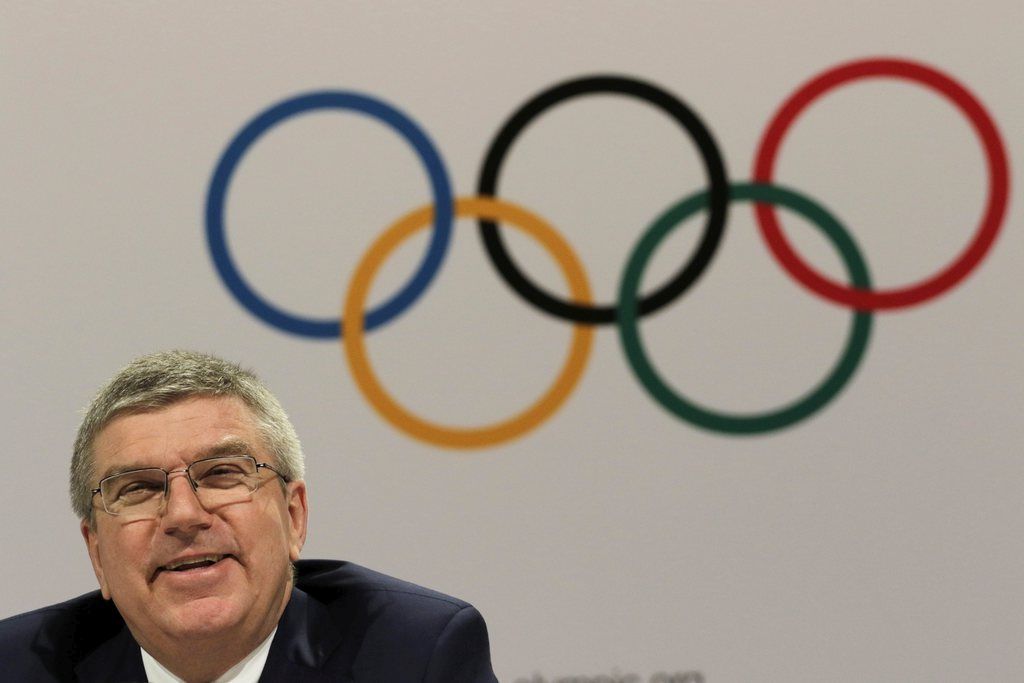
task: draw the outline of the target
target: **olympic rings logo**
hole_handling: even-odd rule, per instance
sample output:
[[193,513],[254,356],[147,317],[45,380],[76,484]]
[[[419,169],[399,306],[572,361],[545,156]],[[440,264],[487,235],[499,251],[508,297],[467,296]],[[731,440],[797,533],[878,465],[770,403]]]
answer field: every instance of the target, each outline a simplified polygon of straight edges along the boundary
[[[953,288],[975,269],[994,243],[1007,209],[1010,179],[1006,150],[990,114],[965,87],[931,66],[899,59],[866,59],[832,67],[799,87],[779,108],[762,135],[755,158],[752,182],[729,182],[719,149],[709,129],[686,103],[656,85],[621,76],[595,76],[570,80],[546,89],[522,105],[497,132],[483,161],[476,196],[454,197],[444,163],[426,133],[407,115],[376,97],[348,91],[321,91],[296,96],[269,107],[242,127],[222,154],[211,178],[205,210],[206,234],[214,266],[231,293],[251,314],[287,333],[316,338],[339,338],[357,386],[378,413],[397,428],[424,442],[451,448],[481,448],[517,438],[551,417],[564,403],[585,371],[596,325],[616,324],[626,357],[642,386],[658,404],[679,418],[706,429],[733,434],[763,433],[790,426],[812,415],[833,399],[855,373],[869,342],[874,311],[900,309],[920,304]],[[811,198],[772,183],[774,165],[787,132],[807,107],[828,91],[870,77],[914,82],[936,92],[959,110],[980,140],[987,164],[988,192],[982,215],[971,241],[953,261],[923,281],[887,290],[874,290],[865,261],[851,235],[831,213]],[[342,319],[315,319],[295,315],[262,298],[244,278],[228,251],[224,220],[225,204],[233,174],[251,146],[266,132],[289,118],[318,110],[346,110],[374,118],[400,134],[419,156],[429,179],[434,203],[411,212],[394,223],[373,243],[356,268],[342,308]],[[658,375],[646,352],[639,332],[638,319],[664,307],[686,292],[707,269],[722,239],[730,202],[753,202],[758,226],[770,252],[791,277],[818,296],[851,309],[852,319],[844,352],[821,383],[795,402],[763,413],[736,415],[711,410],[679,394]],[[519,135],[542,113],[573,98],[605,92],[637,99],[666,113],[695,144],[704,165],[708,188],[685,197],[650,223],[628,258],[615,304],[594,304],[585,271],[571,246],[542,217],[497,196],[501,167]],[[476,217],[487,255],[501,277],[527,303],[574,326],[569,353],[557,377],[537,401],[511,418],[482,427],[457,427],[433,423],[408,410],[385,391],[368,361],[364,334],[393,320],[418,300],[439,270],[449,245],[455,217]],[[832,281],[806,264],[785,239],[773,207],[782,206],[807,218],[838,250],[849,276],[849,284]],[[655,250],[685,219],[699,212],[707,213],[703,232],[691,257],[668,281],[644,297],[638,294],[643,273]],[[526,233],[552,254],[568,284],[571,298],[561,299],[538,287],[516,264],[503,244],[497,221]],[[377,308],[365,310],[369,286],[386,258],[403,241],[428,225],[433,229],[425,255],[408,281]]]

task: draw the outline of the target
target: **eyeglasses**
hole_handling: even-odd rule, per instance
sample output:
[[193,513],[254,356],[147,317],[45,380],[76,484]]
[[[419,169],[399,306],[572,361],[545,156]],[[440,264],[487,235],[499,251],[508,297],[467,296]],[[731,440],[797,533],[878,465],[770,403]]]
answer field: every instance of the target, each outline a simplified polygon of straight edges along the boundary
[[169,478],[171,474],[184,473],[193,491],[204,508],[208,511],[224,505],[247,501],[263,481],[259,474],[260,469],[268,469],[287,483],[287,478],[267,463],[258,463],[253,457],[246,455],[212,457],[196,461],[184,469],[168,471],[161,468],[145,468],[118,473],[101,479],[98,488],[91,490],[92,495],[100,494],[104,510],[109,514],[134,519],[155,518],[163,512],[169,489]]

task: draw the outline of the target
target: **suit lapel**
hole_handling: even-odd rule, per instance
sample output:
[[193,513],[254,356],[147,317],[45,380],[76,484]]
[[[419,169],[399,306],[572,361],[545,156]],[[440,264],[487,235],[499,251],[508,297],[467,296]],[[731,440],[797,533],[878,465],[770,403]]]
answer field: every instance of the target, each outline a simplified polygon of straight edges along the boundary
[[341,643],[342,631],[324,606],[299,589],[293,589],[291,597],[279,622],[263,672],[260,678],[261,683],[295,680],[313,683],[320,681],[351,681],[351,673],[345,664],[345,671],[338,671],[336,665],[325,669],[325,664]]
[[139,646],[131,635],[127,627],[123,627],[116,635],[102,644],[79,663],[75,668],[77,680],[83,683],[143,683],[147,680]]

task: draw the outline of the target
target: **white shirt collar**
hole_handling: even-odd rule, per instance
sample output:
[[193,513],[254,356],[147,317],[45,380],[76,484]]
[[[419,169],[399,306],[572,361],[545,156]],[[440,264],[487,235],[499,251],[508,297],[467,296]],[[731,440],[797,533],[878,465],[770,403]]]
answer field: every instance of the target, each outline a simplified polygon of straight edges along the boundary
[[[273,638],[277,631],[276,627],[265,640],[244,658],[211,683],[258,683],[267,659]],[[184,683],[183,679],[178,677],[167,669],[144,649],[140,648],[144,667],[149,683]]]

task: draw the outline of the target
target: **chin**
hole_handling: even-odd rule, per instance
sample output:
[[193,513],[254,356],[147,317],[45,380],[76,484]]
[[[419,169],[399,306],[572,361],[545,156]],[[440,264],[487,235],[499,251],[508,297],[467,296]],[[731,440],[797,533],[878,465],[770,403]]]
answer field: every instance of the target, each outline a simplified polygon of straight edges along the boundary
[[230,630],[240,624],[244,617],[244,611],[236,601],[220,597],[205,597],[196,599],[174,606],[163,620],[169,621],[170,630],[179,638],[187,638],[201,636],[208,636]]

